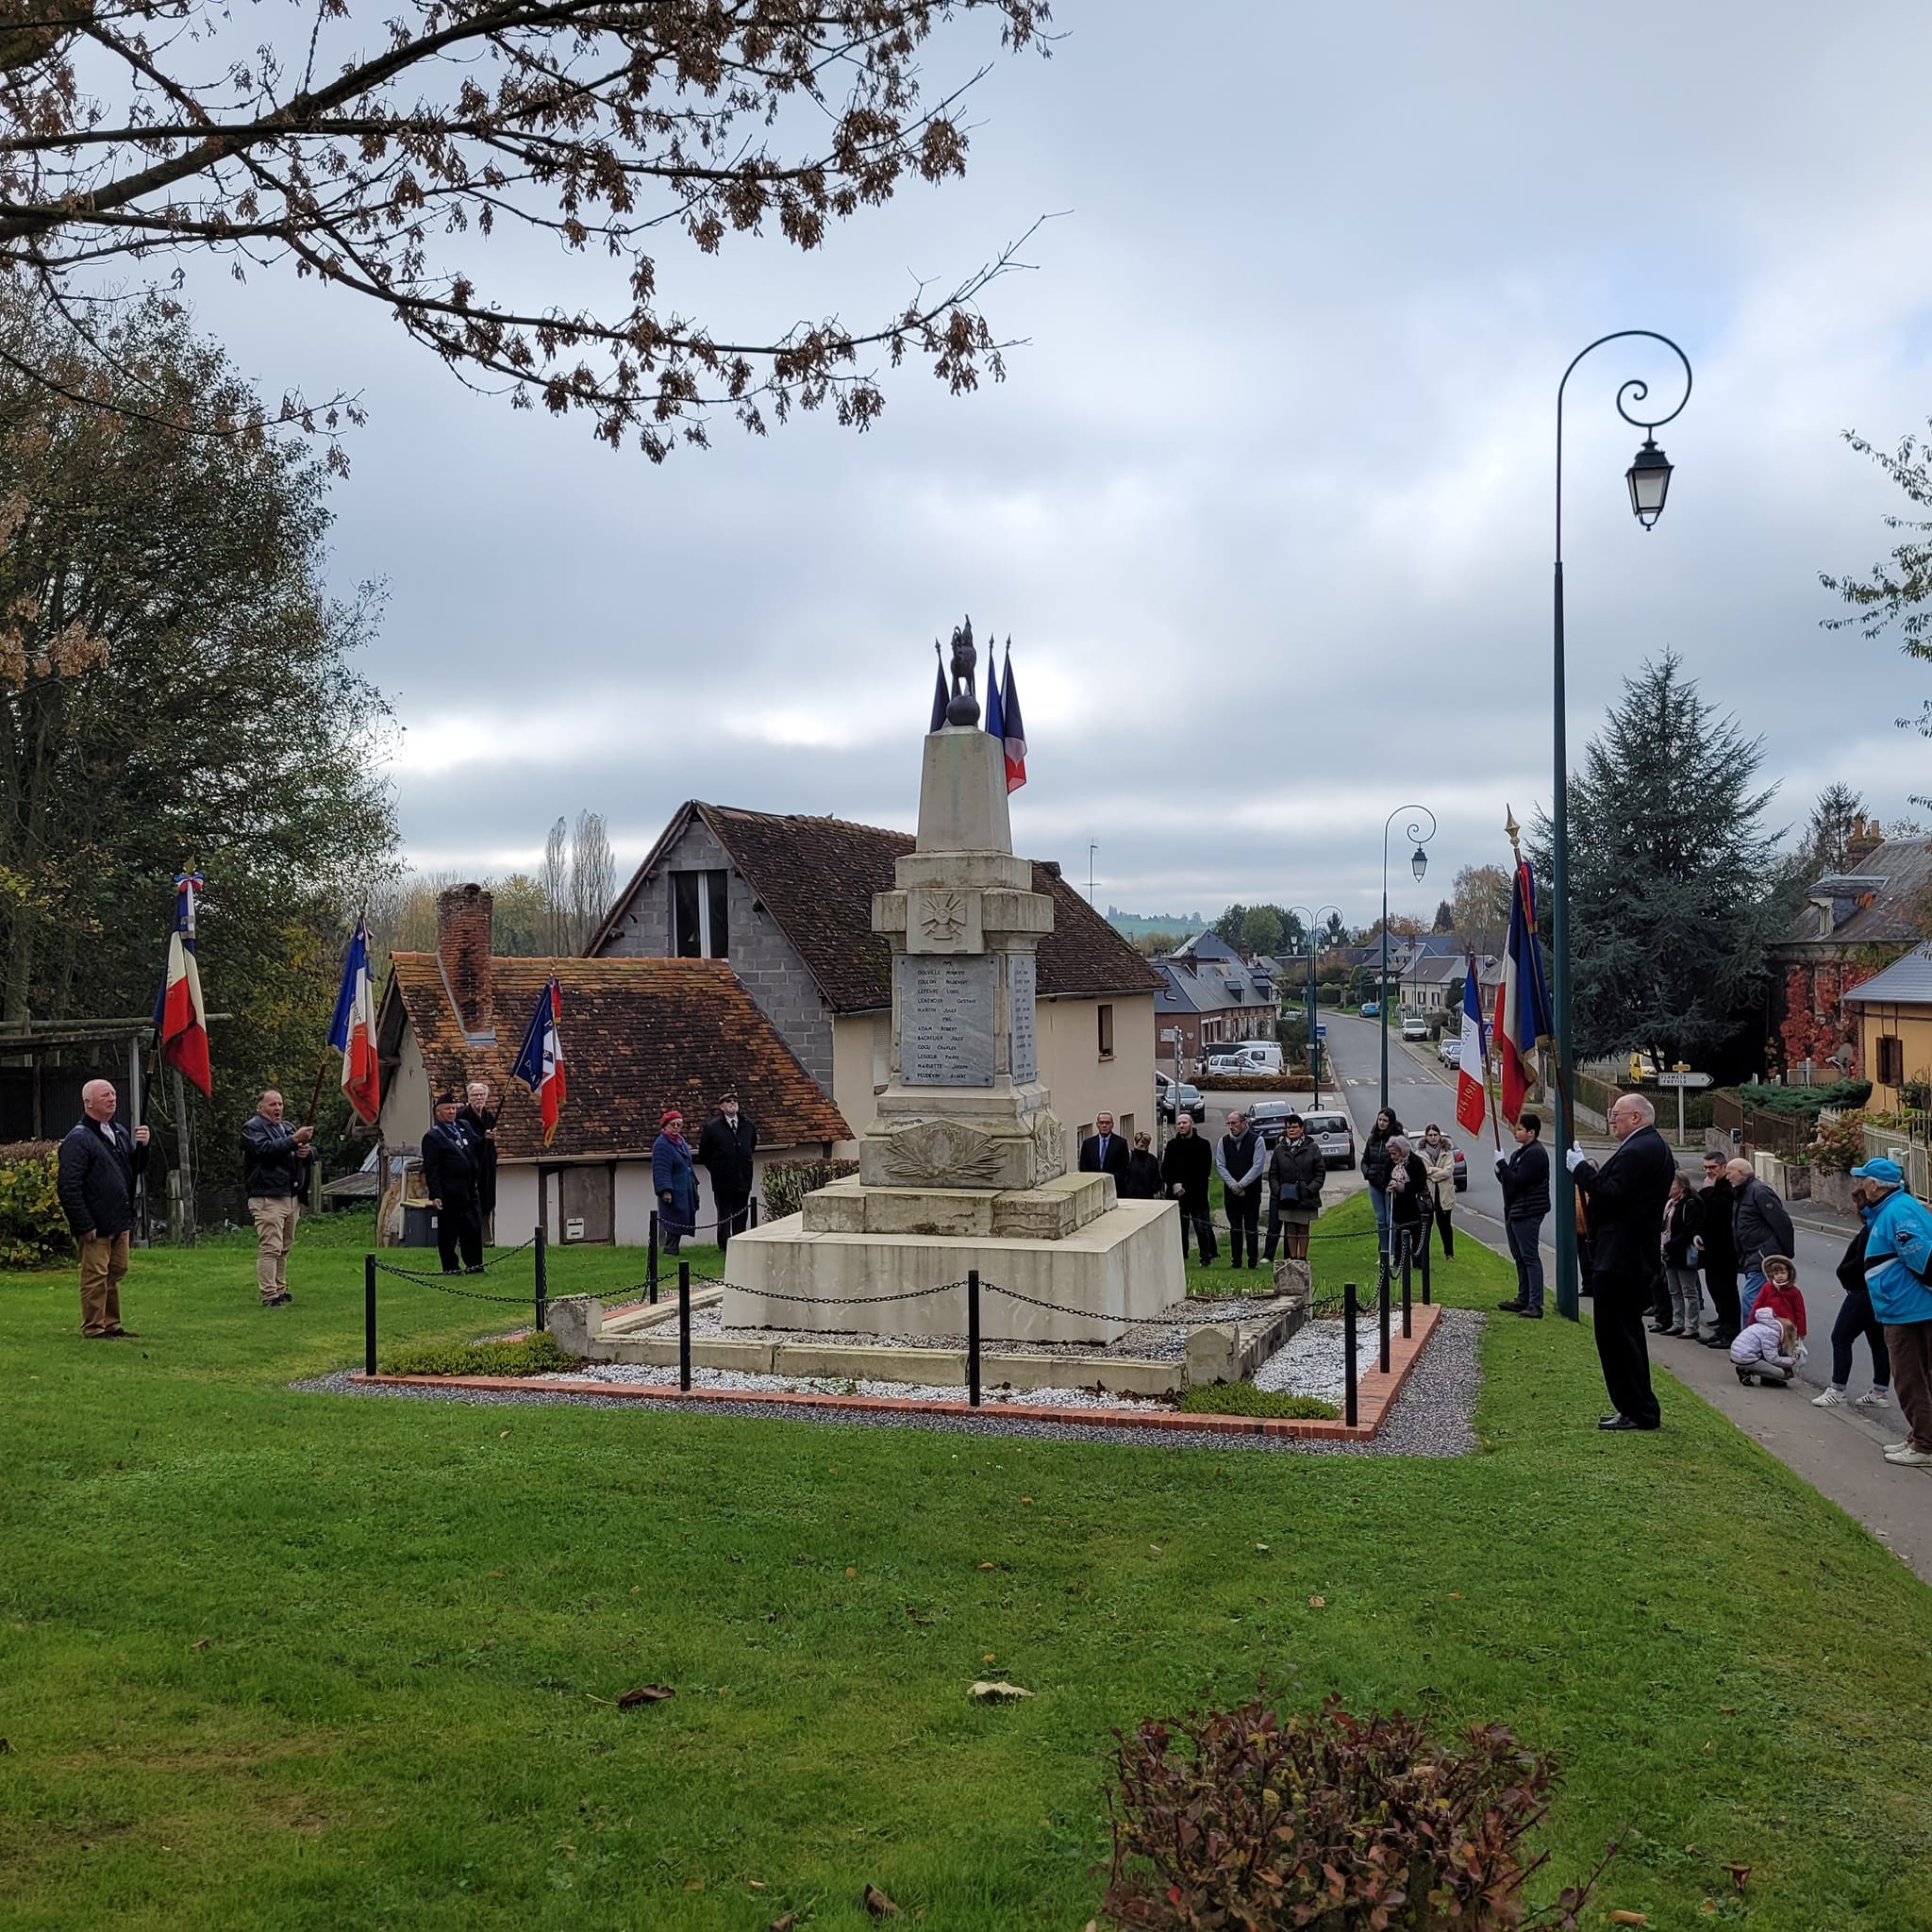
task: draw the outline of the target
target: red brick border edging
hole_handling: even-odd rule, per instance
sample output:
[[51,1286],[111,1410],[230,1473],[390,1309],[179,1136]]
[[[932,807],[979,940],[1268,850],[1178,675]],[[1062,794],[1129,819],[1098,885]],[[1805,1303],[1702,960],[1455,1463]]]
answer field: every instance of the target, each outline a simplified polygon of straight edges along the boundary
[[352,1374],[356,1385],[442,1388],[508,1392],[552,1392],[685,1403],[724,1402],[965,1418],[992,1416],[1081,1426],[1255,1435],[1321,1441],[1367,1441],[1375,1437],[1439,1321],[1440,1305],[1412,1308],[1412,1335],[1407,1340],[1391,1329],[1390,1372],[1372,1369],[1361,1375],[1358,1390],[1358,1424],[1353,1429],[1341,1420],[1271,1419],[1148,1410],[1072,1408],[1015,1402],[972,1407],[965,1399],[926,1399],[759,1391],[703,1390],[681,1391],[675,1385],[597,1382],[534,1377]]

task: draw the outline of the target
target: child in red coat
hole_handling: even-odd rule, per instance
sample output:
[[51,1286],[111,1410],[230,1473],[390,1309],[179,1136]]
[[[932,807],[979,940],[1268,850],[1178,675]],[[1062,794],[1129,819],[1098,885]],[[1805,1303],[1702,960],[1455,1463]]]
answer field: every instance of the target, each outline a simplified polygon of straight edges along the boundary
[[1798,1287],[1795,1266],[1790,1258],[1780,1256],[1767,1256],[1762,1264],[1766,1281],[1756,1305],[1757,1308],[1771,1308],[1779,1319],[1790,1321],[1801,1340],[1807,1335],[1807,1315],[1803,1295]]

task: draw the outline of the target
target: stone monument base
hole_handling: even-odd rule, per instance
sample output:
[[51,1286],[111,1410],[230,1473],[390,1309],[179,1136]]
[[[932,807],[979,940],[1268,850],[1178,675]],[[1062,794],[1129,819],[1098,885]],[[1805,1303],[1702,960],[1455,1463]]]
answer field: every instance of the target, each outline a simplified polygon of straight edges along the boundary
[[[1017,1231],[1030,1213],[1041,1227],[1058,1224],[1090,1201],[1112,1193],[1106,1176],[1074,1175],[1059,1184],[1024,1191],[877,1190],[844,1181],[808,1198],[819,1208],[787,1218],[732,1236],[723,1317],[725,1329],[776,1328],[812,1332],[958,1338],[966,1333],[966,1290],[884,1302],[870,1299],[963,1281],[970,1269],[980,1274],[982,1338],[1107,1343],[1186,1297],[1176,1209],[1172,1202],[1129,1201],[1105,1206],[1058,1237]],[[961,1224],[957,1231],[911,1232],[941,1209]],[[1023,1302],[995,1291],[1002,1287],[1031,1299]]]

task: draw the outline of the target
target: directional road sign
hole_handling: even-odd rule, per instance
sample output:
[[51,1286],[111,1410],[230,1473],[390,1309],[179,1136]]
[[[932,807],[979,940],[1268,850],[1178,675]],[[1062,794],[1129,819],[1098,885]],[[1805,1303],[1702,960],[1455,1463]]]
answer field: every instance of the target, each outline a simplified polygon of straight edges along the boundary
[[1712,1085],[1713,1076],[1707,1073],[1667,1071],[1657,1074],[1657,1084],[1660,1088],[1693,1089],[1703,1089]]

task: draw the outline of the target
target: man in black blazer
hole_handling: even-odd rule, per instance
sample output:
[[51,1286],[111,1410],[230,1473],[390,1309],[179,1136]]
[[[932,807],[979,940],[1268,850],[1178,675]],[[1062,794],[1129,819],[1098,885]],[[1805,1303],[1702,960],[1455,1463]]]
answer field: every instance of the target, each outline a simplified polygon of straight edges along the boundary
[[1094,1135],[1082,1141],[1078,1160],[1078,1170],[1083,1173],[1105,1173],[1113,1176],[1118,1196],[1126,1174],[1130,1149],[1127,1141],[1114,1131],[1114,1118],[1109,1112],[1102,1112],[1096,1118]]
[[436,1096],[434,1123],[423,1141],[421,1150],[422,1175],[425,1193],[438,1213],[438,1241],[442,1273],[458,1273],[459,1257],[464,1273],[483,1274],[480,1191],[485,1142],[458,1119],[459,1095],[453,1090],[444,1090]]
[[127,1270],[137,1176],[148,1158],[149,1128],[140,1124],[131,1135],[114,1118],[118,1102],[115,1087],[104,1078],[89,1081],[82,1089],[83,1117],[59,1144],[57,1173],[57,1195],[78,1248],[84,1338],[120,1339],[133,1336],[120,1322],[119,1286]]
[[706,1167],[710,1178],[721,1255],[726,1251],[731,1235],[745,1231],[756,1173],[754,1158],[759,1141],[756,1123],[741,1109],[737,1093],[729,1091],[720,1098],[719,1110],[702,1129],[694,1158],[697,1163]]
[[1658,1256],[1663,1211],[1677,1167],[1672,1151],[1655,1126],[1653,1104],[1639,1094],[1623,1094],[1613,1103],[1607,1124],[1619,1144],[1599,1166],[1573,1147],[1564,1158],[1586,1199],[1592,1241],[1593,1325],[1602,1370],[1615,1413],[1599,1421],[1605,1430],[1646,1430],[1659,1427],[1660,1410],[1652,1390],[1644,1334],[1644,1316],[1650,1306],[1652,1271]]

